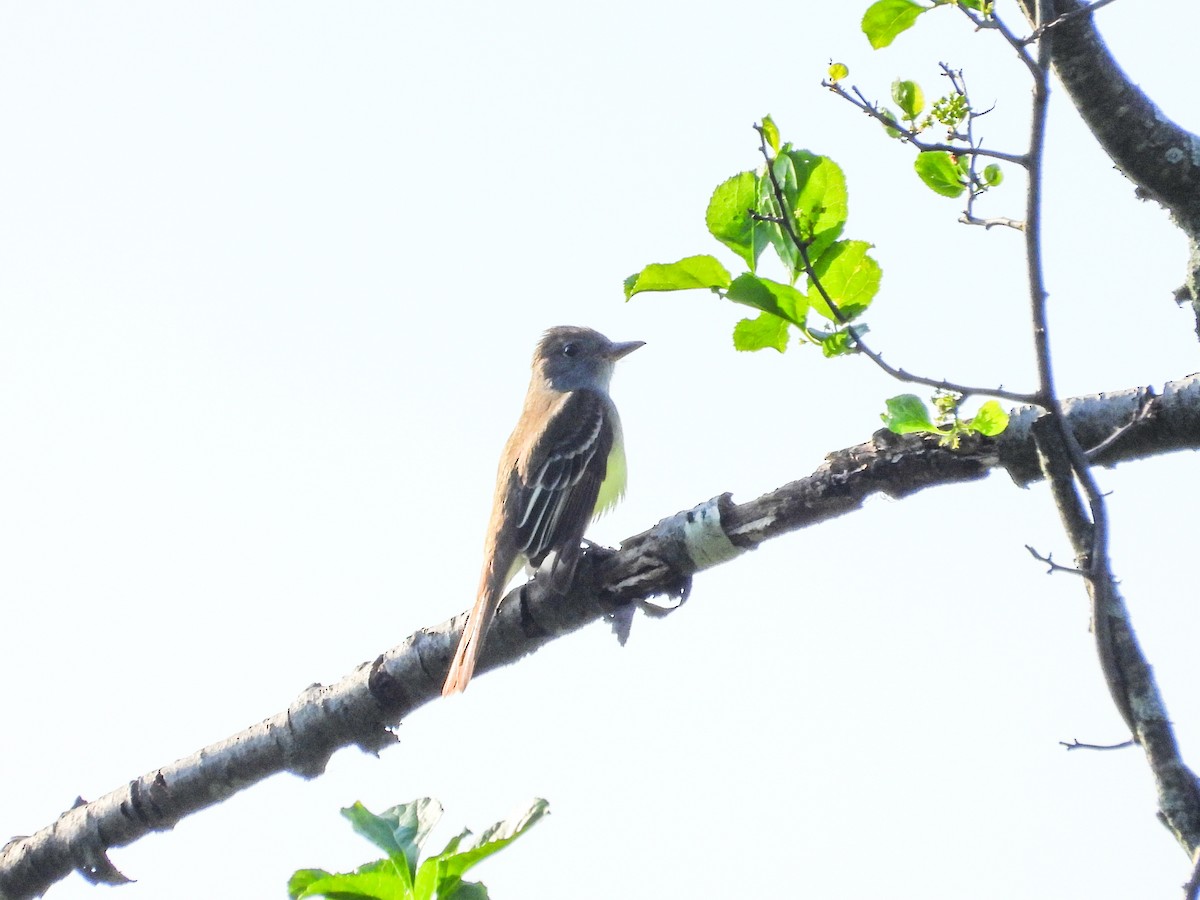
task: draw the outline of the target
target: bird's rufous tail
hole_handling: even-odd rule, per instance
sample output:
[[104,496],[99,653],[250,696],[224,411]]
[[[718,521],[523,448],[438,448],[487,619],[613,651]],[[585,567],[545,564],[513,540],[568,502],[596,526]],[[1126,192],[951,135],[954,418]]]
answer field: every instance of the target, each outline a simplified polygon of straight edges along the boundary
[[484,585],[474,605],[470,611],[442,690],[443,697],[462,692],[471,680],[487,629],[493,619],[498,603],[498,591],[494,590],[488,585]]

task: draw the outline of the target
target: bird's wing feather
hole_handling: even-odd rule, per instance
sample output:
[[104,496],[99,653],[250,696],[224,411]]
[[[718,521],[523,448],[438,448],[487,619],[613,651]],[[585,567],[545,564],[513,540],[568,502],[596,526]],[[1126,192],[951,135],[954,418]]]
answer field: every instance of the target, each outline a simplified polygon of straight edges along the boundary
[[608,457],[614,440],[614,430],[608,398],[593,391],[579,390],[565,394],[550,417],[547,425],[522,455],[517,471],[517,543],[522,554],[535,566],[539,566],[550,550],[555,549],[572,566],[585,528],[594,512],[600,488],[606,477]]

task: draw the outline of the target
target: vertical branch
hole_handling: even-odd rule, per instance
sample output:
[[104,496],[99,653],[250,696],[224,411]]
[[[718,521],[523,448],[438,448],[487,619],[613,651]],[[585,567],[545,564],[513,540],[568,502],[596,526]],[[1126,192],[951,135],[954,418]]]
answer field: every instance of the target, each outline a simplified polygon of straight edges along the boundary
[[1114,702],[1137,743],[1142,746],[1156,781],[1161,819],[1193,860],[1200,848],[1200,784],[1182,760],[1164,704],[1150,666],[1140,648],[1109,560],[1107,508],[1085,453],[1066,419],[1056,390],[1050,352],[1046,289],[1041,258],[1041,208],[1052,31],[1044,26],[1054,20],[1054,0],[1037,0],[1038,44],[1034,80],[1025,235],[1032,320],[1038,372],[1040,403],[1047,410],[1046,425],[1036,433],[1044,470],[1065,529],[1073,545],[1077,567],[1084,576],[1092,607],[1092,627],[1103,674]]

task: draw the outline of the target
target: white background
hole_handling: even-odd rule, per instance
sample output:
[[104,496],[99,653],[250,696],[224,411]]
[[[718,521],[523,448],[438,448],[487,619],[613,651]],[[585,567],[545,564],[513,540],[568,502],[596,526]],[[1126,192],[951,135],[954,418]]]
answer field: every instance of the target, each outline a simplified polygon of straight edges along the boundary
[[[32,833],[81,796],[92,798],[280,710],[312,681],[326,682],[471,603],[497,454],[516,416],[536,335],[551,324],[583,324],[648,345],[621,363],[614,385],[631,454],[629,498],[589,534],[611,544],[725,490],[743,501],[814,470],[826,452],[868,439],[886,397],[901,392],[862,360],[825,361],[809,348],[736,355],[729,334],[742,311],[703,293],[621,298],[621,280],[645,264],[707,251],[737,262],[704,232],[704,205],[717,182],[758,162],[752,123],[771,112],[788,141],[839,160],[851,185],[848,236],[875,242],[885,281],[869,319],[873,343],[892,362],[930,375],[1029,390],[1034,385],[1020,235],[956,225],[961,204],[931,195],[912,174],[912,153],[817,85],[831,58],[848,64],[852,83],[885,100],[893,77],[918,78],[931,98],[943,91],[937,61],[965,68],[989,147],[1023,149],[1029,78],[996,34],[976,34],[948,8],[876,54],[858,31],[863,3],[606,3],[0,2],[0,603],[4,612],[0,835]],[[296,867],[353,868],[372,854],[336,812],[356,799],[377,810],[422,795],[438,796],[448,810],[436,846],[465,824],[479,829],[543,795],[554,815],[477,872],[497,899],[750,896],[955,898],[1175,896],[1188,862],[1156,819],[1152,782],[1138,751],[1066,753],[1059,740],[1114,742],[1126,737],[1097,670],[1082,585],[1030,560],[1025,543],[1066,562],[1070,553],[1044,488],[1018,491],[1000,474],[979,484],[929,492],[784,538],[700,578],[685,610],[662,622],[639,621],[624,651],[597,625],[412,716],[380,759],[344,750],[317,781],[280,776],[111,856],[136,883],[113,897],[279,897]],[[1185,243],[1156,206],[1139,202],[1058,94],[1050,130],[1046,253],[1058,378],[1067,395],[1162,382],[1199,369],[1191,316],[1170,301],[1184,274]],[[1189,453],[1100,474],[1112,506],[1114,561],[1185,748],[1199,764],[1192,458]],[[1195,8],[1164,1],[1107,6],[1098,17],[1121,62],[1170,115],[1193,127]],[[1021,216],[1021,177],[1011,166],[986,214]],[[51,898],[106,896],[73,874]]]

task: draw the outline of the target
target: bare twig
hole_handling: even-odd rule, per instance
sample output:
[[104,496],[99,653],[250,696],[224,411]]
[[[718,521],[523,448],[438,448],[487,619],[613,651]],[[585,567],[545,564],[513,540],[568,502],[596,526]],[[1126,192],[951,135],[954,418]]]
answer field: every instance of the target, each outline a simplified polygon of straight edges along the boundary
[[1072,20],[1091,13],[1100,8],[1114,2],[1114,0],[1097,0],[1093,3],[1064,13],[1054,19],[1039,26],[1027,37],[1021,42],[1028,45],[1036,42],[1046,33]]
[[1052,555],[1042,555],[1032,546],[1026,543],[1025,547],[1034,559],[1047,565],[1047,574],[1051,574],[1059,572],[1081,576],[1084,574],[1078,568],[1065,566],[1053,561]]
[[919,136],[919,132],[904,127],[903,124],[886,116],[879,110],[878,105],[868,100],[858,87],[851,85],[851,92],[842,87],[840,83],[824,79],[821,85],[877,120],[886,127],[898,131],[898,139],[913,146],[921,152],[942,151],[962,156],[978,156],[1025,166],[1027,161],[1024,155],[1010,153],[972,146],[962,146],[955,144],[923,141]]
[[974,11],[959,3],[958,8],[974,23],[977,29],[993,29],[999,32],[1010,46],[1014,49],[1033,77],[1037,80],[1039,69],[1038,60],[1030,53],[1024,39],[1017,36],[1000,17],[996,15],[994,10],[985,18]]
[[1047,292],[1041,255],[1041,202],[1044,143],[1049,90],[1049,47],[1044,43],[1039,46],[1037,76],[1035,80],[1029,157],[1030,161],[1025,235],[1028,279],[1040,394],[1044,405],[1058,423],[1073,473],[1086,495],[1091,521],[1090,540],[1081,569],[1089,579],[1111,580],[1107,555],[1107,514],[1102,495],[1094,479],[1087,457],[1072,431],[1066,425],[1061,403],[1057,394],[1051,358],[1047,309]]
[[1104,745],[1079,742],[1076,738],[1070,742],[1060,741],[1059,744],[1069,751],[1082,749],[1100,751],[1118,750],[1136,746],[1136,742],[1132,740],[1127,740],[1116,744]]
[[[1113,647],[1108,602],[1120,602],[1109,561],[1107,509],[1085,453],[1067,423],[1056,388],[1051,358],[1046,291],[1041,254],[1041,200],[1044,144],[1049,90],[1049,54],[1047,41],[1038,45],[1038,65],[1034,82],[1027,193],[1026,236],[1027,273],[1040,394],[1059,442],[1056,448],[1046,435],[1044,470],[1066,530],[1072,542],[1078,567],[1088,582],[1088,590],[1092,603],[1093,631],[1102,668],[1110,693],[1132,734],[1137,735],[1136,720],[1126,688],[1126,682]],[[1086,512],[1078,490],[1086,497]]]
[[939,64],[944,76],[950,80],[954,92],[963,98],[967,111],[965,132],[951,129],[948,135],[949,141],[962,143],[929,142],[921,139],[917,130],[911,127],[905,127],[898,121],[880,111],[877,103],[868,100],[857,86],[852,86],[848,92],[839,82],[823,80],[822,85],[895,132],[898,139],[922,152],[946,152],[969,160],[967,195],[967,206],[959,221],[964,224],[990,229],[998,226],[1024,231],[1024,222],[1007,217],[979,217],[974,212],[975,203],[987,190],[978,173],[977,160],[981,158],[999,160],[1028,168],[1028,155],[984,149],[974,135],[974,120],[992,110],[978,112],[972,109],[962,71],[954,69],[944,62]]
[[[1005,217],[982,218],[975,215],[975,202],[988,190],[978,173],[978,153],[968,156],[967,205],[959,221],[965,224],[984,227],[989,230],[998,225],[1024,231],[1025,223]],[[962,97],[966,111],[966,134],[956,134],[955,138],[963,141],[973,149],[979,145],[975,135],[975,120],[989,111],[978,113],[973,109],[964,76],[962,70],[953,69],[947,64],[943,62],[939,64],[944,76],[948,78],[955,93]],[[1029,160],[1028,154],[1023,154],[1016,158],[1024,168],[1028,168]]]
[[1005,227],[1021,232],[1025,230],[1025,221],[1002,217],[979,218],[965,212],[958,221],[965,224],[984,227],[986,231],[994,227]]

